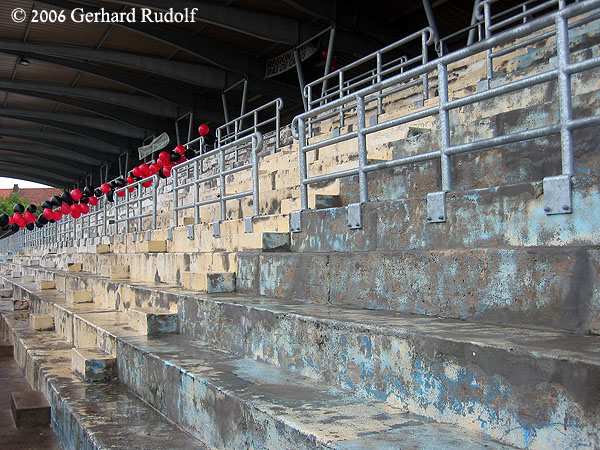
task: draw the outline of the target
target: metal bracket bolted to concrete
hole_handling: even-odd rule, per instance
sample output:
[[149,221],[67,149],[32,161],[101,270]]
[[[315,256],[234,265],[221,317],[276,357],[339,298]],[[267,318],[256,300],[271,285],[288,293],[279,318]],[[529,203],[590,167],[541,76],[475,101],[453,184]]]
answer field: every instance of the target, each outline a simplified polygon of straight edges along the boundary
[[571,179],[571,177],[567,175],[558,175],[560,176],[546,177],[543,180],[544,204],[544,211],[546,215],[567,214],[572,213]]
[[169,241],[173,241],[174,235],[174,227],[170,226],[167,230],[167,235],[166,240]]
[[195,237],[194,232],[194,225],[188,225],[186,226],[186,230],[187,238],[190,240],[194,240]]
[[290,222],[289,227],[291,232],[293,233],[297,233],[301,231],[301,211],[295,211],[290,213],[290,219],[289,217]]
[[428,223],[441,223],[446,222],[447,215],[446,214],[446,203],[445,199],[446,191],[438,191],[440,192],[427,193],[427,216],[426,218]]
[[245,218],[244,219],[244,232],[247,233],[252,233],[253,231],[253,217],[247,217]]
[[212,233],[213,237],[217,238],[220,237],[220,221],[216,221],[212,223]]
[[359,203],[354,203],[347,206],[347,226],[351,229],[362,229],[362,205]]

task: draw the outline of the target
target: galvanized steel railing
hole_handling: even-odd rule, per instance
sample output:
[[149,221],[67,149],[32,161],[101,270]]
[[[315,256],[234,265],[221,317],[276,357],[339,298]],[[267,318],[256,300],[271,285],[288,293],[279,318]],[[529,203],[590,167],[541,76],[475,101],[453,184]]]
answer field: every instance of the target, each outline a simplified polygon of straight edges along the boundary
[[[346,98],[350,95],[366,87],[375,85],[412,67],[416,64],[425,64],[429,61],[428,50],[433,43],[433,33],[430,27],[426,27],[358,60],[319,78],[307,84],[304,88],[303,94],[305,98],[308,111],[312,111],[317,107],[322,106],[338,99]],[[419,44],[422,50],[419,55],[409,58],[405,55],[397,56],[388,61],[384,60],[387,55],[415,42]],[[382,99],[385,94],[381,91],[372,91],[367,100],[377,99],[378,114],[383,112],[383,106]],[[429,87],[427,74],[422,74],[420,79],[422,84],[423,98],[428,99]],[[342,103],[337,109],[340,119],[340,126],[344,125],[344,112],[352,107]],[[354,69],[372,65],[373,67],[357,75],[351,76],[347,75]],[[320,90],[319,94],[315,95],[314,89]],[[393,87],[400,91],[398,84]],[[389,91],[385,95],[390,95]],[[409,86],[401,86],[405,88]]]
[[218,147],[237,141],[241,138],[259,132],[265,135],[268,130],[273,126],[275,127],[274,134],[274,144],[273,153],[279,150],[280,146],[280,115],[283,108],[283,101],[280,97],[221,125],[216,130],[216,142],[215,146]]
[[[367,174],[374,171],[439,158],[441,162],[441,183],[442,191],[428,194],[428,222],[442,222],[446,220],[445,205],[445,193],[452,189],[450,158],[456,154],[487,150],[503,145],[557,134],[561,135],[562,176],[544,178],[544,190],[547,203],[545,210],[547,214],[570,213],[571,209],[570,178],[574,172],[572,133],[574,129],[600,124],[600,117],[596,116],[573,120],[572,111],[571,75],[600,66],[600,57],[594,57],[575,63],[570,62],[568,18],[589,12],[600,7],[600,0],[587,0],[567,7],[564,1],[560,1],[558,12],[518,25],[507,31],[386,80],[296,116],[293,121],[293,128],[299,141],[298,157],[300,178],[301,210],[308,209],[308,186],[315,183],[358,175],[360,203],[349,207],[349,227],[360,227],[360,204],[368,201]],[[534,33],[554,24],[556,29],[557,68],[552,69],[468,96],[454,100],[449,100],[448,85],[448,65],[476,54]],[[450,138],[450,114],[452,110],[546,82],[557,79],[560,105],[559,123],[462,144],[452,144]],[[367,135],[424,118],[436,115],[439,120],[440,148],[420,154],[377,163],[369,163],[367,159]],[[373,94],[435,71],[438,80],[439,104],[374,125],[367,126],[365,118],[365,99]],[[357,139],[358,167],[318,176],[309,176],[307,169],[307,153],[351,139]],[[351,102],[356,105],[357,117],[357,129],[314,143],[309,143],[307,137],[307,124],[321,115],[337,109]],[[300,228],[300,212],[292,215],[292,229],[297,232]]]
[[[174,167],[172,171],[173,219],[173,226],[179,226],[178,212],[194,208],[194,223],[200,223],[200,207],[220,203],[220,212],[218,222],[226,219],[226,202],[252,196],[254,216],[259,214],[259,190],[258,167],[258,154],[262,148],[263,142],[262,134],[258,131],[251,134],[207,152]],[[252,190],[228,194],[226,190],[226,177],[247,169],[251,169],[251,176]],[[236,151],[240,146],[251,145],[251,162],[242,165],[226,168],[226,156]],[[200,199],[201,188],[202,184],[213,180],[218,180],[219,190],[217,194],[206,199]],[[218,167],[209,173],[204,173],[203,164],[208,158],[218,158]],[[193,196],[192,201],[184,202],[180,197],[180,192],[191,187]]]
[[[129,233],[131,230],[132,221],[134,223],[136,232],[140,232],[146,229],[155,229],[157,222],[157,191],[160,179],[157,174],[134,182],[124,187],[116,189],[114,194],[114,225],[115,233],[118,234],[122,232]],[[146,226],[144,219],[150,218],[150,224]],[[122,229],[119,224],[125,224]],[[125,193],[121,197],[119,193]],[[144,185],[150,183],[146,188]]]

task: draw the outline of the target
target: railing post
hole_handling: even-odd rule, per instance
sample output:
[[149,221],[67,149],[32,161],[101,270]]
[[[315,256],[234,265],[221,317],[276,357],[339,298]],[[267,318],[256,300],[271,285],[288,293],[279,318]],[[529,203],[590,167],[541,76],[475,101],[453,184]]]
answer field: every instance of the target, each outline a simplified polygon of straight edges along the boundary
[[[125,233],[128,234],[130,230],[129,225],[129,207],[131,196],[129,189],[126,189],[125,206],[126,215],[125,216]],[[119,233],[118,224],[119,222],[117,218],[116,223],[116,231],[117,235]],[[118,216],[118,208],[116,205],[117,209],[116,212],[116,216]],[[115,197],[119,198],[119,195]]]
[[152,187],[152,230],[155,230],[157,227],[157,193],[158,187],[160,180],[158,176],[159,175],[154,175],[152,181],[153,182]]
[[177,184],[178,170],[175,166],[172,170],[172,175],[171,179],[172,179],[173,203],[173,216],[172,218],[174,227],[178,227],[178,191]]
[[222,146],[219,151],[219,173],[220,195],[220,220],[224,222],[226,215],[226,202],[224,198],[226,194],[224,170],[225,170],[225,152]]
[[570,176],[574,175],[574,166],[572,134],[569,124],[572,118],[572,95],[571,76],[567,69],[570,62],[568,19],[561,14],[564,7],[564,0],[559,1],[559,12],[556,16],[556,35],[557,55],[558,77],[558,83],[560,110],[561,150],[562,174]]
[[438,74],[439,100],[439,114],[441,139],[440,140],[441,175],[442,191],[447,192],[451,190],[451,173],[450,160],[447,151],[451,144],[450,139],[449,110],[445,107],[448,102],[448,79],[447,66],[443,63],[437,64]]
[[280,145],[280,114],[279,101],[277,101],[276,104],[276,109],[275,126],[276,130],[275,131],[276,135],[275,136],[275,148],[273,152],[274,153],[278,151],[279,151]]
[[364,130],[366,128],[365,105],[365,100],[363,96],[357,96],[357,117],[358,149],[359,193],[360,203],[364,203],[368,201],[368,188],[367,175],[364,168],[368,165],[367,159],[367,139]]
[[[491,8],[489,0],[483,0],[484,18],[484,24],[485,40],[489,39],[492,35],[491,29]],[[486,75],[489,89],[490,85],[493,76],[493,63],[492,50],[490,47],[486,52],[486,71],[487,71]]]
[[305,183],[307,176],[307,161],[306,154],[304,151],[304,147],[306,143],[305,122],[301,117],[298,121],[298,155],[300,179],[300,188],[301,210],[305,210],[308,209],[308,187]]
[[[377,52],[376,57],[376,82],[379,83],[382,81],[382,56],[380,52]],[[382,92],[381,89],[378,93],[377,102],[377,107],[378,115],[382,114],[383,112]]]
[[200,176],[199,171],[199,161],[195,159],[194,164],[194,177],[192,186],[194,191],[193,190],[194,212],[194,223],[199,225],[200,221],[200,206],[198,205],[199,201],[199,187],[198,180]]
[[[340,99],[344,97],[344,78],[343,71],[340,70],[338,73],[339,87],[339,97]],[[340,127],[341,129],[344,125],[344,114],[343,105],[340,105],[339,110],[339,119]]]
[[260,214],[259,196],[259,186],[258,163],[258,147],[258,140],[256,132],[252,140],[252,177],[253,207],[254,215],[257,216]]
[[[428,47],[427,43],[428,37],[427,35],[428,31],[423,31],[421,35],[422,55],[422,64],[424,65],[428,63]],[[429,83],[428,74],[427,72],[422,75],[423,91],[423,104],[429,97]]]

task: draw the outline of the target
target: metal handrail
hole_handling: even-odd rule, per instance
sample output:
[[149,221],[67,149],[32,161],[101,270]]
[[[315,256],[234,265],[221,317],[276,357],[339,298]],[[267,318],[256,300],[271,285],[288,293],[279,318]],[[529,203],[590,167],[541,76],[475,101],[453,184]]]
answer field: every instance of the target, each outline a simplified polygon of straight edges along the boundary
[[[272,151],[274,153],[278,151],[280,147],[280,115],[284,105],[282,98],[278,98],[269,102],[239,116],[220,126],[216,130],[216,147],[218,147],[236,141],[245,136],[258,132],[264,134],[271,124],[275,123],[275,146]],[[260,113],[273,109],[272,113],[265,119],[260,119]],[[243,125],[249,123],[247,127]]]
[[[361,88],[365,84],[369,83],[373,85],[381,82],[390,74],[404,71],[410,64],[417,62],[424,64],[428,62],[428,47],[434,43],[433,32],[430,27],[426,27],[403,38],[330,73],[314,80],[306,85],[303,91],[308,111],[312,110],[316,107],[330,103],[334,99],[342,98]],[[419,39],[421,46],[421,54],[410,59],[404,55],[391,61],[385,62],[383,57],[390,52]],[[351,70],[368,63],[373,63],[375,67],[349,79],[346,74]],[[376,92],[378,114],[383,112],[383,92]],[[427,76],[423,76],[421,80],[423,85],[423,98],[427,100],[429,89]],[[348,108],[340,108],[338,112],[340,119],[340,126],[343,126],[344,113]],[[320,89],[320,94],[316,98],[313,94],[314,90],[324,87],[325,89]],[[326,88],[330,81],[332,87]]]
[[[173,198],[173,226],[179,226],[178,212],[194,208],[194,220],[196,224],[200,223],[200,207],[220,203],[220,221],[226,220],[226,202],[251,196],[253,203],[253,215],[259,215],[259,188],[258,165],[258,154],[261,150],[263,145],[263,138],[262,133],[256,131],[235,141],[222,145],[215,149],[195,157],[173,168],[171,182]],[[226,193],[226,176],[251,168],[252,176],[252,190],[231,194]],[[227,155],[238,151],[239,147],[251,145],[251,162],[237,167],[226,169],[225,160]],[[215,179],[219,179],[219,193],[208,199],[200,200],[200,189],[202,184]],[[213,157],[218,157],[218,169],[215,173],[205,174],[202,169],[204,160]],[[188,203],[181,203],[179,192],[190,187],[193,191],[193,201]],[[180,184],[180,179],[185,177],[185,182]]]
[[[152,175],[121,188],[116,189],[114,193],[114,228],[116,235],[121,232],[119,225],[124,222],[124,232],[129,234],[130,228],[130,224],[133,220],[137,222],[137,232],[144,231],[144,218],[151,218],[151,229],[155,229],[157,222],[157,191],[160,178],[156,175]],[[144,213],[144,202],[150,200],[150,210]],[[143,184],[151,182],[150,186],[144,188]],[[124,198],[118,195],[121,192],[125,192]],[[133,204],[136,208],[131,208]],[[123,208],[123,213],[120,212]]]
[[[577,120],[572,118],[571,91],[571,75],[600,66],[600,57],[590,58],[580,63],[571,63],[569,56],[568,18],[585,13],[600,7],[600,0],[587,0],[567,7],[561,2],[561,9],[553,14],[520,24],[514,28],[411,70],[294,117],[292,124],[299,141],[298,155],[300,179],[301,210],[308,209],[308,186],[314,183],[351,176],[358,175],[360,203],[368,202],[367,176],[369,172],[411,163],[440,158],[442,192],[450,191],[452,187],[450,167],[450,157],[457,154],[491,149],[497,146],[557,134],[561,135],[562,176],[571,177],[574,172],[572,133],[574,129],[600,124],[600,115]],[[560,106],[560,118],[558,124],[458,145],[451,145],[449,113],[454,109],[546,82],[558,79]],[[463,59],[543,29],[553,24],[556,26],[557,68],[530,76],[473,95],[450,101],[448,89],[448,65]],[[366,126],[365,113],[365,98],[379,91],[405,82],[437,69],[439,96],[439,105],[428,108],[371,126]],[[440,148],[422,154],[371,164],[367,160],[366,136],[370,134],[424,118],[438,115],[440,124]],[[359,159],[357,168],[339,171],[324,175],[311,177],[307,171],[307,153],[330,145],[357,138]],[[327,113],[350,102],[355,103],[357,112],[357,129],[316,143],[307,144],[307,123],[321,114]]]

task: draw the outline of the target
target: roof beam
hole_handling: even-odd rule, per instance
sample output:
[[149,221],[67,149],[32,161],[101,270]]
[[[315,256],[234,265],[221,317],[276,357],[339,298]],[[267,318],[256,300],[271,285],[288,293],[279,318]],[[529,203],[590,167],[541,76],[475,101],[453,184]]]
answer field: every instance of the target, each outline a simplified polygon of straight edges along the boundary
[[0,89],[18,89],[23,91],[38,92],[46,93],[61,96],[78,98],[106,103],[116,105],[136,111],[157,116],[162,116],[171,118],[175,118],[179,115],[175,104],[158,100],[154,98],[108,90],[91,88],[62,86],[52,83],[20,81],[10,80],[0,80]]
[[117,106],[112,106],[100,102],[44,93],[33,91],[25,91],[13,88],[9,89],[5,88],[0,91],[4,91],[37,98],[45,99],[49,101],[61,103],[67,105],[74,106],[127,125],[131,125],[146,129],[152,132],[167,129],[173,123],[169,120],[130,110]]
[[38,130],[21,129],[17,128],[0,128],[0,136],[8,136],[28,139],[53,145],[67,146],[77,151],[101,157],[105,159],[111,155],[115,155],[120,153],[119,149],[91,139],[87,139],[79,136],[65,133],[53,132]]
[[[41,178],[38,174],[25,171],[21,171],[17,174],[11,170],[4,170],[0,165],[0,176],[18,179],[21,180],[29,181],[57,188],[62,188],[69,183],[62,180],[56,180],[45,178]],[[0,240],[2,237],[0,234]]]
[[298,32],[298,22],[293,19],[267,13],[245,10],[241,8],[221,5],[205,1],[173,0],[166,2],[162,0],[105,0],[108,2],[116,4],[137,7],[145,7],[160,11],[167,11],[171,8],[181,11],[187,8],[191,11],[195,10],[194,18],[196,22],[201,22],[227,29],[266,41],[293,45],[297,42]]
[[141,72],[151,74],[168,79],[177,80],[192,85],[214,89],[222,89],[225,85],[226,73],[221,69],[203,65],[180,62],[126,52],[110,50],[91,49],[86,47],[37,44],[13,40],[0,39],[0,49],[11,52],[29,52],[42,53],[47,55],[97,64],[107,64],[122,67]]
[[85,127],[63,123],[58,121],[41,119],[32,117],[17,117],[15,115],[4,113],[4,109],[0,109],[0,117],[7,117],[24,122],[35,123],[45,127],[51,127],[77,135],[86,140],[90,144],[94,145],[100,151],[107,153],[120,154],[124,149],[128,149],[133,146],[133,141],[129,139],[113,135],[105,132],[99,131]]
[[25,142],[9,143],[0,143],[0,152],[1,150],[31,155],[37,157],[49,158],[50,157],[54,158],[58,155],[63,158],[68,160],[72,163],[83,164],[91,167],[99,165],[103,162],[101,159],[77,152],[66,148],[47,145],[47,146],[38,143],[23,141]]
[[80,61],[74,58],[69,59],[51,55],[44,54],[43,52],[37,51],[34,44],[26,44],[31,46],[28,51],[4,50],[0,49],[0,52],[22,56],[27,58],[46,62],[72,68],[84,72],[99,76],[108,80],[115,81],[138,91],[167,102],[171,102],[175,105],[182,105],[191,106],[192,102],[189,87],[183,83],[179,84],[158,79],[149,80],[146,76],[123,68],[117,69],[104,65]]

